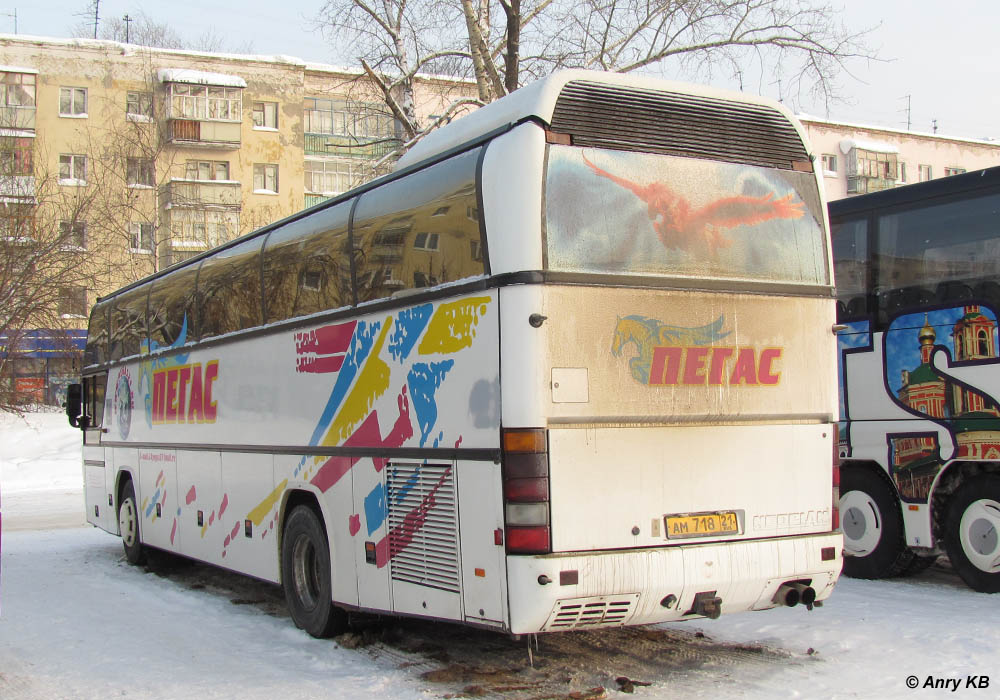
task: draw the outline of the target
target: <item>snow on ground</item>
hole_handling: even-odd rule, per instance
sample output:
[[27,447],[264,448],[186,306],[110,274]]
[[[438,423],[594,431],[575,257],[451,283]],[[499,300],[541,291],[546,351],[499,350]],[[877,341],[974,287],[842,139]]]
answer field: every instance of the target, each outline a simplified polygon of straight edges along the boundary
[[[79,431],[69,428],[62,414],[30,414],[25,420],[0,415],[0,490],[2,494],[3,533],[0,554],[0,698],[200,698],[437,698],[450,692],[420,676],[426,664],[411,666],[393,657],[313,639],[296,629],[286,615],[269,613],[267,606],[242,604],[237,596],[125,564],[119,539],[83,524]],[[809,612],[799,607],[667,625],[670,630],[693,634],[699,630],[715,641],[732,643],[733,663],[704,662],[644,680],[653,685],[636,688],[635,697],[660,698],[1000,698],[1000,597],[974,593],[946,568],[936,568],[912,579],[872,582],[842,579],[825,607]],[[745,660],[747,645],[783,653],[781,660],[755,664]],[[928,678],[960,681],[957,692],[922,688]],[[442,623],[429,626],[445,645],[455,628]],[[989,688],[966,687],[968,676],[988,676]],[[276,591],[254,581],[265,597],[277,600]],[[905,685],[912,674],[921,687],[911,690]],[[611,686],[607,696],[625,697]],[[544,655],[547,643],[543,637],[539,654]]]

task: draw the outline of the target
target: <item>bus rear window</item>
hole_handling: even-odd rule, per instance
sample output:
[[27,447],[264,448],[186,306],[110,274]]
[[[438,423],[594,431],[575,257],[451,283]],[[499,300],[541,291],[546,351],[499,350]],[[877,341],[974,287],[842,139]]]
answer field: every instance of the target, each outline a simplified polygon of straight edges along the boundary
[[610,274],[729,279],[821,285],[830,284],[824,240],[822,209],[814,175],[810,173],[663,155],[550,145],[545,186],[545,209],[547,268],[551,270]]

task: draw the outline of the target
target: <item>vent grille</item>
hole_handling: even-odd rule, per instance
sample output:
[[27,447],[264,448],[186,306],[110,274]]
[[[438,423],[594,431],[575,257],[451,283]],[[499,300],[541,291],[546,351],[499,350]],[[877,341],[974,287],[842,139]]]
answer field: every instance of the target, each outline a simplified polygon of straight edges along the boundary
[[406,582],[459,593],[459,565],[456,500],[453,468],[449,465],[438,465],[415,463],[389,463],[386,473],[390,568],[392,580]]
[[782,113],[770,107],[721,99],[571,80],[564,88],[555,105],[551,126],[554,131],[572,134],[573,145],[658,153],[793,170],[793,161],[809,162],[809,157],[796,130]]
[[618,596],[607,596],[573,599],[557,601],[544,628],[546,630],[573,629],[577,628],[623,626],[631,616],[639,597],[637,593]]

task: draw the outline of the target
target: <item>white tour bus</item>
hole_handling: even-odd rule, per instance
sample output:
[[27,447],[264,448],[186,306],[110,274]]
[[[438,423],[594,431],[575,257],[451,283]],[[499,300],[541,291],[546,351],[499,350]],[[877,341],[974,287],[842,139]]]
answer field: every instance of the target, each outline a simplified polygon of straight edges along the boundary
[[450,620],[521,634],[600,626],[643,624],[821,601],[831,593],[842,564],[836,506],[837,399],[832,268],[822,190],[800,128],[784,108],[767,100],[616,74],[571,71],[555,74],[430,134],[401,160],[395,173],[157,273],[99,300],[91,315],[82,384],[71,395],[67,411],[83,431],[87,520],[122,537],[129,562],[140,562],[150,546],[282,584],[296,625],[319,637],[338,632],[352,609]]

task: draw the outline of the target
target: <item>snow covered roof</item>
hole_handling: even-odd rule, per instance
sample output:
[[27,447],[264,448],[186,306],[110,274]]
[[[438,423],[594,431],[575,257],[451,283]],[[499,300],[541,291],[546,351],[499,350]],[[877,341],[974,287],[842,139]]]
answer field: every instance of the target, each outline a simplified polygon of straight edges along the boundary
[[14,66],[0,65],[0,72],[23,73],[38,74],[38,70],[33,68]]
[[843,154],[847,155],[852,149],[856,148],[862,150],[879,152],[884,153],[899,153],[898,146],[884,142],[860,139],[848,139],[840,140],[839,147]]
[[238,76],[209,72],[198,71],[186,69],[174,69],[162,68],[157,71],[158,82],[167,83],[184,83],[243,88],[247,87],[246,81]]

